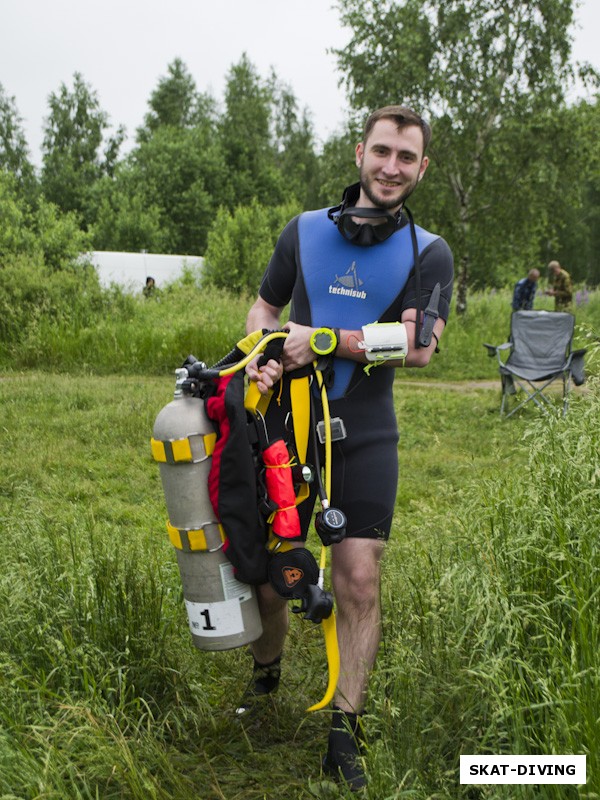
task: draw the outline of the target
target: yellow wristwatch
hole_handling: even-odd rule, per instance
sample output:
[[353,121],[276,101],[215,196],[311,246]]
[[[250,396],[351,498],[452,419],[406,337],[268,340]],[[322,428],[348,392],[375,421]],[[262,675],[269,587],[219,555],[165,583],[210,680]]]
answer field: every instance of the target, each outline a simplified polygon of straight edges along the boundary
[[314,353],[320,356],[325,356],[334,353],[339,343],[339,330],[325,327],[315,329],[310,338],[310,344]]

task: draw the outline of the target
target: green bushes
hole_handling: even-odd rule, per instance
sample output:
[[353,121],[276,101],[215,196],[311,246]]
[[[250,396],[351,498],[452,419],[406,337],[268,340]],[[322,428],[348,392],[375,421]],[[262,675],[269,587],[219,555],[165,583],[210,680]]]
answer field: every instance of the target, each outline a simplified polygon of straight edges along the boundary
[[294,204],[273,208],[264,207],[254,199],[249,205],[238,207],[233,215],[224,208],[220,209],[215,222],[209,234],[204,271],[204,280],[207,284],[236,293],[245,292],[256,293],[264,271],[270,259],[277,236],[289,219],[300,212],[300,208]]
[[6,171],[0,170],[0,218],[2,222],[0,229],[0,270],[16,256],[24,255],[37,264],[43,264],[52,270],[64,269],[75,260],[81,252],[88,250],[88,236],[81,230],[76,216],[71,213],[63,213],[53,204],[40,197],[30,203],[24,197],[14,176]]
[[54,271],[27,256],[19,256],[9,259],[0,269],[0,342],[13,351],[51,321],[55,325],[62,328],[78,327],[96,316],[105,302],[95,270],[85,266],[59,271]]
[[[244,335],[246,315],[256,293],[240,293],[199,282],[191,272],[148,299],[128,294],[114,286],[110,289],[100,287],[94,271],[84,266],[53,272],[21,256],[0,270],[0,369],[19,369],[25,367],[63,371],[84,369],[97,374],[121,373],[160,374],[173,370],[190,352],[208,363],[215,363]],[[477,380],[498,378],[496,361],[488,357],[482,342],[500,343],[506,341],[509,331],[508,292],[486,293],[471,295],[467,314],[459,318],[453,311],[440,345],[441,353],[433,358],[426,370],[408,369],[402,374],[416,379]],[[588,374],[597,374],[598,366],[591,357],[600,332],[600,292],[589,293],[587,304],[576,310],[577,326],[576,345],[589,347],[586,365]]]
[[243,336],[246,311],[251,301],[213,288],[201,289],[190,276],[167,287],[151,299],[125,293],[116,286],[106,290],[100,286],[95,270],[83,264],[57,273],[19,257],[0,270],[0,369],[35,368],[65,372],[163,374],[176,368],[190,352],[208,363],[215,363]]

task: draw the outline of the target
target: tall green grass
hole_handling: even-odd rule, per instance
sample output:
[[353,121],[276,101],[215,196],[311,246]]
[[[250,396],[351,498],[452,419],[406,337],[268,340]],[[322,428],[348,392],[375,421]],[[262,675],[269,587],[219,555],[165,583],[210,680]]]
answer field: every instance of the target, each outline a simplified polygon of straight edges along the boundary
[[[441,353],[432,359],[426,370],[428,378],[455,380],[471,380],[486,379],[497,376],[497,360],[489,357],[482,343],[500,344],[508,340],[510,330],[511,294],[510,290],[489,290],[469,294],[467,312],[459,317],[453,309],[440,344]],[[578,306],[574,304],[571,310],[575,314],[576,324],[574,347],[594,347],[600,339],[600,291],[584,294],[584,301]],[[553,310],[553,298],[541,296],[535,300],[535,310]],[[408,372],[416,376],[426,374],[414,369]]]
[[[288,686],[298,687],[288,714],[271,731],[267,754],[236,724],[231,705],[246,683],[249,660],[245,652],[198,654],[191,645],[174,554],[166,536],[164,501],[157,470],[149,455],[149,439],[157,410],[172,397],[172,380],[73,378],[40,374],[0,380],[3,420],[0,434],[4,468],[0,476],[0,521],[3,530],[2,567],[0,578],[0,731],[0,797],[33,798],[178,798],[263,797],[271,757],[282,763],[289,742],[303,726],[312,738],[322,739],[323,717],[305,722],[303,710],[315,697],[323,671],[320,636],[308,636],[315,686],[308,685],[305,673],[288,678]],[[288,790],[300,792],[312,768],[303,750],[296,762],[296,775],[284,777]],[[247,777],[248,758],[256,764],[256,778]],[[306,648],[296,642],[292,646],[307,660]]]
[[217,362],[245,333],[245,316],[251,303],[250,299],[227,294],[214,289],[201,292],[179,288],[147,300],[142,297],[126,296],[126,302],[103,315],[96,315],[75,324],[63,324],[50,317],[44,317],[29,327],[24,337],[19,342],[4,348],[1,366],[12,369],[32,368],[64,372],[84,372],[88,374],[164,374],[173,370],[191,353],[211,364]]
[[[243,729],[231,711],[246,683],[250,666],[247,652],[200,653],[191,646],[175,558],[165,532],[165,511],[158,471],[150,457],[148,442],[155,416],[172,395],[172,377],[61,375],[37,372],[0,379],[1,426],[0,521],[3,533],[0,589],[0,797],[25,799],[180,800],[271,800],[348,797],[319,774],[329,721],[328,712],[306,716],[304,709],[322,695],[326,679],[321,630],[294,617],[286,648],[282,690],[256,729]],[[371,799],[596,798],[600,795],[598,755],[598,638],[600,557],[598,551],[598,424],[600,397],[596,382],[574,397],[567,417],[540,416],[534,408],[506,422],[499,419],[497,390],[416,385],[400,378],[395,388],[399,422],[401,473],[394,528],[384,565],[382,592],[384,639],[373,677],[367,715],[369,794]],[[587,787],[461,787],[458,783],[458,756],[473,753],[587,753]]]
[[[397,797],[538,798],[600,798],[600,555],[599,388],[596,382],[592,393],[566,420],[554,415],[530,420],[522,438],[529,457],[521,469],[505,463],[492,477],[471,477],[461,497],[452,534],[440,527],[438,540],[404,546],[402,555],[389,562],[385,588],[387,668],[378,669],[372,724],[380,726],[381,736],[373,755],[377,768],[407,790]],[[587,785],[457,787],[452,791],[460,754],[583,754],[587,756]]]
[[[99,287],[96,276],[88,270],[81,273],[79,291],[75,272],[45,275],[18,265],[0,272],[0,286],[5,300],[0,302],[0,370],[36,369],[65,372],[83,371],[89,374],[165,374],[173,370],[190,352],[209,364],[216,363],[244,335],[246,314],[254,298],[210,287],[202,288],[191,270],[178,280],[164,287],[152,299],[126,294],[116,287],[106,290]],[[454,309],[441,343],[441,354],[432,359],[426,373],[419,370],[407,370],[409,376],[454,380],[474,380],[491,378],[497,375],[496,361],[488,358],[483,342],[498,344],[506,341],[509,332],[511,292],[492,290],[469,295],[467,314],[458,316]],[[600,336],[600,291],[584,295],[582,304],[574,308],[578,325],[576,346],[584,346]],[[540,294],[535,307],[551,309],[554,301]]]

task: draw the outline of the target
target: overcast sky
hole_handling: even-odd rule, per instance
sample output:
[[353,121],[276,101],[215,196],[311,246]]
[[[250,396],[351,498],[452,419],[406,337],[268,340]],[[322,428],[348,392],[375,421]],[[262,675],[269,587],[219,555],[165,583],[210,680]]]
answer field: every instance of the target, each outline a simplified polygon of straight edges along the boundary
[[[15,98],[34,162],[39,165],[43,121],[48,112],[47,98],[65,82],[71,89],[73,72],[79,72],[98,95],[102,109],[108,113],[112,125],[125,124],[130,141],[143,120],[150,95],[174,58],[182,58],[199,88],[221,101],[227,73],[245,51],[261,76],[266,79],[272,66],[279,78],[291,86],[301,106],[310,110],[318,137],[323,140],[340,128],[344,118],[344,91],[338,85],[335,56],[327,50],[344,47],[351,33],[341,27],[332,0],[215,0],[87,0],[0,0],[0,82],[8,95]],[[600,28],[600,1],[584,0],[578,13],[574,59],[589,62],[600,70],[600,57],[597,41]]]

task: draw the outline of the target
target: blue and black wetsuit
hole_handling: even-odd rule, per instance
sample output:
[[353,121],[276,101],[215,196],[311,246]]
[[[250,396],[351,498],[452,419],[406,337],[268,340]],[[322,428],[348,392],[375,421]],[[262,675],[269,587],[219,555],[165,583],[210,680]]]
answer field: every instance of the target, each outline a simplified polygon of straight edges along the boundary
[[[370,247],[357,246],[344,239],[324,209],[305,213],[293,219],[282,232],[262,281],[259,293],[262,299],[275,307],[284,307],[291,301],[290,319],[300,324],[316,327],[324,326],[355,330],[384,318],[388,321],[392,307],[397,321],[405,309],[416,307],[413,252],[408,219],[401,217],[398,227],[391,237]],[[328,393],[331,415],[343,418],[348,436],[333,446],[331,504],[344,510],[348,520],[347,536],[386,539],[390,531],[398,484],[397,429],[392,390],[395,370],[382,366],[374,367],[367,376],[361,363],[334,357],[334,382]],[[421,268],[421,308],[425,308],[435,284],[441,284],[440,317],[447,320],[452,289],[453,263],[450,249],[443,239],[416,226]],[[308,531],[314,498],[299,505],[304,531]]]

